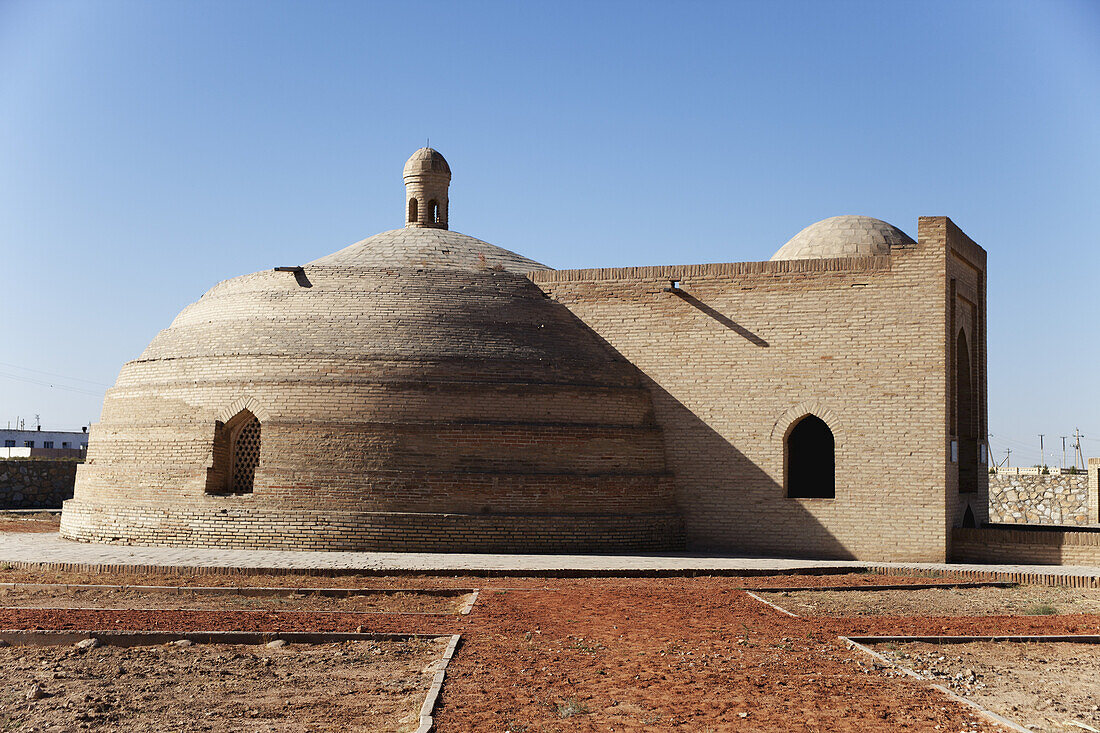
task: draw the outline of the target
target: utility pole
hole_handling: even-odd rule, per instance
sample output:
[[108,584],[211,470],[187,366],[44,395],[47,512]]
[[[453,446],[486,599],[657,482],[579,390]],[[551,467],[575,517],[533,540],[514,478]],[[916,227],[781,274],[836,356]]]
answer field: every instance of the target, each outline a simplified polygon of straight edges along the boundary
[[1080,433],[1079,428],[1075,428],[1074,436],[1075,440],[1074,447],[1075,447],[1074,462],[1074,467],[1076,468],[1078,460],[1080,460],[1083,468],[1087,466],[1083,457],[1080,445],[1080,439],[1085,436]]
[[1039,434],[1040,442],[1040,451],[1041,455],[1040,466],[1040,471],[1045,466],[1044,451],[1043,442],[1044,434]]
[[1065,470],[1066,454],[1066,444],[1065,442],[1068,436],[1060,436],[1062,441],[1062,458],[1061,469]]
[[1006,448],[1006,457],[1004,462],[1001,466],[1008,466],[1009,464],[1010,455],[1012,451],[1012,449],[1010,448]]

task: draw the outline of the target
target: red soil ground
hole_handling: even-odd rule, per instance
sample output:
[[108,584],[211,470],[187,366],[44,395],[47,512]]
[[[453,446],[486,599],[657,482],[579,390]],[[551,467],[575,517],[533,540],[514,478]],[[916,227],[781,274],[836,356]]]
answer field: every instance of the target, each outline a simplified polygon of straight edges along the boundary
[[[461,633],[464,641],[450,667],[437,717],[439,731],[498,731],[619,730],[986,731],[1003,730],[976,718],[973,712],[916,682],[875,672],[859,652],[846,650],[837,635],[1073,634],[1100,633],[1100,616],[789,618],[745,595],[738,586],[805,586],[907,582],[905,578],[861,574],[846,576],[780,576],[768,578],[580,579],[386,578],[237,577],[234,582],[267,585],[336,585],[481,587],[480,599],[471,616],[454,618],[282,613],[278,611],[0,611],[0,628],[302,631],[307,630]],[[82,582],[118,583],[118,576],[82,576]],[[145,576],[139,582],[164,583],[165,577]],[[11,571],[0,574],[0,581],[16,580]],[[212,584],[210,576],[193,584]]]

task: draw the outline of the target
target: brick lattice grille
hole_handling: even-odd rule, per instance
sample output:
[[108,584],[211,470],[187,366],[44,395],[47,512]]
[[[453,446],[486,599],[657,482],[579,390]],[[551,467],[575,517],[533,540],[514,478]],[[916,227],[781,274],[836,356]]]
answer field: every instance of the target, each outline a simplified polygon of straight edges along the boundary
[[239,431],[234,439],[233,453],[232,492],[249,492],[253,491],[254,474],[259,459],[261,430],[260,421],[252,416]]

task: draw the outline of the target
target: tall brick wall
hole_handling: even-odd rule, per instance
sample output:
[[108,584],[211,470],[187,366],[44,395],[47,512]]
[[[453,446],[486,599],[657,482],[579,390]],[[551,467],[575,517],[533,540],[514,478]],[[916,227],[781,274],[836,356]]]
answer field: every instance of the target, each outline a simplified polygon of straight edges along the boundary
[[921,242],[945,247],[946,251],[945,327],[946,359],[945,382],[947,405],[945,429],[950,443],[956,443],[956,460],[949,460],[946,465],[945,498],[945,518],[947,525],[957,527],[963,524],[965,513],[969,507],[977,527],[988,520],[988,461],[971,461],[974,492],[960,492],[960,461],[965,458],[958,445],[962,441],[956,397],[961,375],[956,374],[958,338],[960,332],[964,335],[969,353],[971,390],[974,400],[972,432],[978,437],[980,449],[988,432],[986,329],[986,252],[946,217],[921,217],[919,227]]
[[14,459],[0,460],[0,509],[56,509],[62,507],[62,502],[72,497],[78,461],[69,459],[36,459]]
[[[647,376],[690,545],[697,548],[773,554],[891,560],[944,560],[951,526],[958,524],[967,502],[980,521],[985,517],[986,487],[961,499],[949,455],[952,432],[948,404],[953,375],[947,366],[955,325],[949,321],[949,273],[959,280],[967,277],[951,259],[956,242],[974,259],[970,244],[945,217],[921,218],[917,245],[894,249],[892,256],[717,265],[536,272],[530,276],[548,295],[565,306]],[[785,492],[784,437],[791,426],[805,414],[815,414],[831,426],[836,442],[836,497],[832,499],[790,499]],[[984,391],[984,324],[971,336],[983,346],[976,351]],[[985,296],[970,294],[981,320]],[[665,292],[670,280],[680,280],[682,292]],[[978,408],[984,425],[984,398]]]

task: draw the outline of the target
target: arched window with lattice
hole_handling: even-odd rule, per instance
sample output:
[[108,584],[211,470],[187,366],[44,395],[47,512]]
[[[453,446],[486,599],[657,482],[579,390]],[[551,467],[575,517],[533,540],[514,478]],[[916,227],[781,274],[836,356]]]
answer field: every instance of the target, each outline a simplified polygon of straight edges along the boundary
[[253,491],[256,468],[259,464],[261,449],[261,423],[250,410],[243,410],[226,422],[215,423],[214,450],[214,461],[208,477],[207,492],[215,494],[247,494]]

